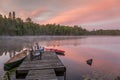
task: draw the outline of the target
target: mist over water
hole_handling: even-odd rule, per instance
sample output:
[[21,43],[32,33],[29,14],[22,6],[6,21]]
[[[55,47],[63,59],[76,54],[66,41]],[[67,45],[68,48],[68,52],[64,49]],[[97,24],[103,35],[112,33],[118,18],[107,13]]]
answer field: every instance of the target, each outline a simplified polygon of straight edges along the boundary
[[[86,78],[90,78],[100,80],[113,80],[118,76],[120,76],[120,37],[118,36],[76,36],[78,37],[70,36],[72,37],[64,36],[25,36],[19,37],[21,36],[12,37],[8,36],[8,37],[1,36],[0,39],[0,75],[3,75],[4,71],[3,70],[3,66],[6,61],[10,58],[9,51],[12,50],[19,51],[25,47],[30,48],[36,42],[37,42],[42,46],[48,47],[65,50],[65,56],[59,56],[59,57],[63,63],[67,68],[67,80],[80,80],[85,77]],[[90,66],[86,64],[86,60],[93,58],[93,64]],[[5,53],[5,52],[7,52],[6,56]]]

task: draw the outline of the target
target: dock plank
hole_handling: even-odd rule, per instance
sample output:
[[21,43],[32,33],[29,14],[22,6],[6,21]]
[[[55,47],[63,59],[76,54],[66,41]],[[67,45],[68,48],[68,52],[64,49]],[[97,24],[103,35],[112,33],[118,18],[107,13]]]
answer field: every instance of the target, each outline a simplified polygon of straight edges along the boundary
[[28,56],[27,58],[26,58],[17,70],[25,70],[23,69],[28,70],[29,70],[33,69],[31,70],[36,69],[40,69],[38,70],[42,69],[46,69],[49,68],[47,69],[51,68],[49,69],[54,68],[61,68],[59,67],[64,68],[65,67],[60,60],[56,54],[52,52],[46,52],[42,54],[42,59],[40,60],[34,60],[30,61]]
[[26,78],[26,80],[57,80],[57,78],[55,74],[54,69],[49,69],[45,70],[30,70]]

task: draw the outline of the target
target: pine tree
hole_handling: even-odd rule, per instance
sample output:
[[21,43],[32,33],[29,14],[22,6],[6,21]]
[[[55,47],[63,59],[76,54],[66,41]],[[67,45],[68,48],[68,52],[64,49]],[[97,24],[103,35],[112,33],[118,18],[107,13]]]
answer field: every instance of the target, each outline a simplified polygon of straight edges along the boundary
[[15,12],[13,10],[13,19],[15,19]]
[[10,11],[9,14],[9,19],[12,19],[12,15]]

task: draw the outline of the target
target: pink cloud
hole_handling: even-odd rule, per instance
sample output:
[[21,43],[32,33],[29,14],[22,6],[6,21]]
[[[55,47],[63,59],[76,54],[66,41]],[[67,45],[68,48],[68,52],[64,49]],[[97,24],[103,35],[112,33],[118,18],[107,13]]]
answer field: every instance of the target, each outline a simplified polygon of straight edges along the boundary
[[[104,23],[109,20],[115,20],[116,18],[120,18],[120,0],[86,0],[70,0],[68,3],[68,0],[62,0],[58,1],[54,0],[50,1],[43,1],[41,0],[37,1],[28,0],[24,1],[18,0],[1,0],[0,5],[0,13],[2,13],[4,15],[9,15],[7,14],[11,11],[15,11],[17,16],[25,20],[28,17],[32,18],[32,20],[41,24],[54,23],[69,25],[74,25],[89,24],[96,23],[104,21]],[[30,3],[33,3],[31,6]],[[43,2],[41,4],[41,1]],[[113,23],[112,25],[114,25]]]
[[46,12],[46,8],[41,8],[31,11],[27,11],[23,10],[19,11],[18,15],[23,19],[25,20],[27,17],[33,18],[37,17],[41,14],[45,12]]
[[42,8],[35,10],[31,12],[30,16],[35,17],[41,14],[42,13],[46,12],[46,9],[44,8],[40,9]]
[[120,1],[118,0],[103,0],[99,1],[96,1],[92,3],[89,3],[85,5],[75,8],[65,11],[60,13],[48,20],[42,22],[46,24],[47,23],[52,23],[67,24],[74,24],[83,23],[95,21],[98,20],[96,21],[108,19],[120,16],[120,11],[116,12],[118,11],[116,9],[115,12],[109,12],[113,9],[115,9],[120,7]]

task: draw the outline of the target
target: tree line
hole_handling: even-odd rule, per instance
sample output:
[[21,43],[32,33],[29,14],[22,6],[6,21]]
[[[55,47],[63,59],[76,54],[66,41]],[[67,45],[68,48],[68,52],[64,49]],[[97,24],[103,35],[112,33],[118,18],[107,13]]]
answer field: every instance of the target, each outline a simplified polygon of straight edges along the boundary
[[4,16],[0,15],[0,35],[7,35],[14,36],[18,35],[16,36],[31,35],[76,35],[74,36],[82,35],[120,35],[120,30],[97,30],[89,31],[85,29],[84,29],[80,26],[74,25],[76,26],[68,26],[57,24],[50,24],[42,25],[35,23],[30,19],[32,18],[27,18],[26,21],[24,21],[20,18],[16,18],[15,16],[15,12],[13,12],[13,15],[10,11],[8,19],[6,16]]

